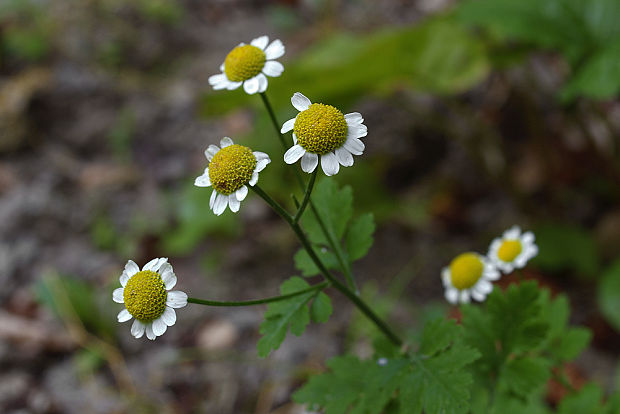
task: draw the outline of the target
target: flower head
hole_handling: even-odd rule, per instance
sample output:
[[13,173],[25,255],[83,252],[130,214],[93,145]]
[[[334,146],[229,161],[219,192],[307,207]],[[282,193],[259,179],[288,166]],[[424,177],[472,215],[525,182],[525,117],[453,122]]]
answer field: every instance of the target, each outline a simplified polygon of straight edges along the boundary
[[283,65],[275,60],[280,57],[285,53],[285,48],[280,40],[275,40],[269,44],[269,40],[268,36],[263,36],[253,39],[249,45],[241,43],[231,51],[229,53],[220,67],[221,73],[209,77],[209,82],[215,90],[224,89],[233,90],[242,85],[247,94],[254,94],[257,92],[263,92],[267,89],[268,81],[265,75],[272,77],[276,77],[280,76],[284,69]]
[[244,200],[248,192],[247,185],[254,186],[258,180],[258,173],[264,169],[271,160],[267,154],[260,152],[253,152],[250,148],[236,144],[228,137],[224,137],[220,143],[221,148],[215,145],[210,145],[204,153],[210,164],[205,169],[203,174],[195,179],[195,185],[201,187],[213,186],[214,190],[210,200],[210,207],[216,215],[222,214],[228,205],[233,212],[237,212],[240,207],[240,202]]
[[153,340],[166,332],[168,326],[174,325],[176,321],[176,314],[173,308],[180,308],[187,305],[187,294],[181,291],[170,291],[176,284],[177,278],[171,265],[167,262],[167,258],[157,258],[148,262],[141,271],[136,263],[131,260],[128,261],[120,278],[121,287],[114,290],[113,295],[113,300],[118,303],[125,303],[125,308],[119,313],[117,318],[119,322],[125,322],[133,318],[136,318],[131,328],[131,334],[138,339],[146,333],[148,339]]
[[296,92],[291,99],[293,106],[300,111],[296,117],[285,122],[281,130],[282,134],[293,130],[293,145],[284,155],[285,163],[292,164],[301,159],[302,170],[309,173],[314,171],[318,164],[320,156],[322,169],[328,177],[338,173],[340,165],[347,167],[352,166],[354,162],[353,155],[362,155],[365,146],[359,138],[366,137],[368,128],[363,124],[363,118],[360,113],[350,113],[345,115],[335,107],[319,103],[313,103],[301,93]]
[[471,252],[467,252],[459,255],[453,259],[448,267],[443,268],[441,276],[445,289],[445,296],[448,301],[453,304],[462,303],[469,303],[472,297],[478,301],[483,301],[488,293],[493,289],[491,281],[499,279],[500,273],[490,261],[485,257],[479,254]]
[[534,234],[531,232],[522,233],[517,225],[505,231],[502,236],[493,240],[489,248],[488,257],[503,273],[510,273],[517,268],[523,268],[527,262],[538,254],[538,248],[534,242],[535,238]]

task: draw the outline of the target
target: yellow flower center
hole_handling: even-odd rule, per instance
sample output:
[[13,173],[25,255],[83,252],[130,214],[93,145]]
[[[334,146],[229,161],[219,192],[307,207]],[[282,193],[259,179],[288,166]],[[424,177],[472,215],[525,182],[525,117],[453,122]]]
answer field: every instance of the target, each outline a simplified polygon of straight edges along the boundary
[[457,289],[461,290],[470,288],[475,285],[482,275],[484,267],[483,263],[477,254],[473,253],[463,253],[452,260],[449,267],[450,269],[452,285]]
[[227,56],[224,63],[224,70],[227,77],[230,81],[239,82],[250,79],[259,74],[263,68],[266,61],[266,55],[264,51],[257,47],[250,45],[242,45],[234,48]]
[[167,295],[164,283],[158,273],[152,271],[144,270],[137,273],[129,279],[124,289],[124,303],[129,313],[135,318],[143,322],[148,322],[157,319],[165,310]]
[[209,165],[209,177],[213,187],[218,193],[226,195],[233,193],[249,182],[256,167],[257,161],[251,149],[240,145],[234,144],[219,150],[212,159]]
[[514,240],[507,240],[503,242],[497,252],[498,258],[504,262],[508,262],[509,263],[515,260],[516,257],[521,253],[522,249],[522,245],[520,241],[512,239]]
[[311,105],[308,109],[299,113],[295,121],[294,128],[294,132],[297,137],[299,145],[309,152],[322,155],[332,151],[342,146],[346,140],[348,127],[343,114],[333,106],[316,103]]

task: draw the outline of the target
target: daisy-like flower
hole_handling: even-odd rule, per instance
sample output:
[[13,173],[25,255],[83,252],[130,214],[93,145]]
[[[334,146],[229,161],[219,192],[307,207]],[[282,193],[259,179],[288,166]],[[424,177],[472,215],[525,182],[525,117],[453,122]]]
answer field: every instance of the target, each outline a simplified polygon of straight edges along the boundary
[[459,255],[453,259],[448,267],[443,268],[441,273],[443,284],[445,288],[445,296],[448,301],[453,304],[462,303],[469,303],[472,298],[478,301],[483,301],[493,288],[491,281],[500,279],[500,273],[492,263],[485,257],[479,254],[471,252],[467,252]]
[[214,190],[210,199],[210,209],[217,215],[221,215],[229,205],[231,211],[236,212],[240,209],[240,202],[244,200],[248,193],[247,183],[252,187],[257,183],[259,174],[271,161],[268,155],[262,152],[253,152],[250,148],[236,144],[228,137],[224,137],[220,143],[221,148],[215,145],[210,145],[204,153],[210,163],[205,169],[203,174],[195,179],[195,185],[199,187],[206,187],[213,186]]
[[222,73],[210,76],[208,80],[215,90],[225,89],[232,90],[236,89],[243,84],[244,91],[249,94],[262,93],[267,89],[268,81],[266,76],[275,77],[280,76],[284,69],[283,65],[275,60],[285,54],[285,48],[280,40],[275,40],[269,44],[269,36],[262,36],[252,40],[249,45],[241,43],[228,54],[220,67]]
[[354,162],[353,155],[361,155],[365,147],[364,143],[359,139],[367,135],[367,128],[363,123],[363,118],[361,114],[356,112],[344,115],[341,111],[332,106],[319,103],[313,103],[305,96],[297,91],[291,98],[292,104],[299,112],[296,117],[285,122],[281,129],[281,134],[292,130],[293,146],[284,154],[284,161],[288,164],[293,164],[301,158],[302,171],[310,173],[314,171],[318,164],[320,156],[322,169],[328,177],[337,174],[341,165],[346,167],[352,166]]
[[534,242],[535,238],[534,234],[530,231],[523,233],[517,225],[505,231],[502,236],[493,240],[489,248],[488,257],[494,265],[506,274],[511,273],[514,269],[523,268],[527,262],[538,254],[538,248]]
[[125,322],[135,317],[130,333],[136,338],[140,338],[146,333],[147,339],[154,340],[165,333],[168,326],[174,325],[176,321],[176,314],[174,308],[181,308],[187,305],[187,294],[181,291],[170,291],[176,284],[177,278],[167,258],[157,258],[150,261],[140,270],[137,264],[131,260],[128,261],[120,278],[121,287],[113,290],[113,300],[118,303],[125,303],[125,308],[117,316],[118,322]]

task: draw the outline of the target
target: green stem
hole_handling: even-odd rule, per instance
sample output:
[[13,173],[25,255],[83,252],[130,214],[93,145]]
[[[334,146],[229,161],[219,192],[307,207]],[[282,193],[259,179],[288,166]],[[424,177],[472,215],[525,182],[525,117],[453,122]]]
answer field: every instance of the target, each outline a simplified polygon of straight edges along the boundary
[[293,219],[293,223],[298,223],[307,205],[310,200],[310,196],[317,176],[318,168],[316,168],[312,174],[309,182],[307,186],[302,204],[299,206],[298,210]]
[[326,268],[315,252],[298,223],[294,222],[292,217],[274,200],[268,195],[257,185],[250,187],[260,196],[287,222],[298,238],[305,250],[323,275],[331,284],[355,304],[358,309],[367,317],[385,334],[387,338],[397,346],[401,346],[403,342],[393,331],[388,324],[381,319],[362,299],[332,275],[330,271]]
[[288,294],[272,297],[261,299],[245,301],[216,301],[193,298],[188,298],[188,303],[192,303],[209,306],[226,307],[237,307],[259,305],[283,300],[310,292],[323,289],[331,285],[327,280],[321,283],[299,291]]
[[268,113],[269,113],[270,117],[278,136],[284,151],[288,150],[287,149],[286,144],[283,136],[281,132],[281,128],[279,125],[272,107],[265,93],[261,91],[260,95],[266,108]]
[[[353,290],[358,295],[359,291],[347,260],[345,260],[344,253],[339,243],[335,237],[325,224],[312,200],[309,200],[310,207],[316,219],[332,250],[335,254],[349,288]],[[284,151],[288,150],[285,141],[285,140],[281,132],[281,128],[275,116],[275,114],[266,94],[263,91],[260,95],[266,108]],[[305,189],[304,181],[301,176],[299,170],[294,169],[296,179],[301,190],[304,191]],[[314,172],[317,173],[319,168],[318,164]]]

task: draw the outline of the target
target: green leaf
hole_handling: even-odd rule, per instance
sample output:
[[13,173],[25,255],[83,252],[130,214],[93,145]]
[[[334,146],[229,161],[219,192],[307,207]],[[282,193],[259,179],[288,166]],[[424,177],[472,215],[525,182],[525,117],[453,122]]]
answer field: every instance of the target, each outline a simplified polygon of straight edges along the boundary
[[550,375],[550,365],[547,359],[539,357],[524,357],[512,359],[504,365],[498,380],[498,388],[508,391],[511,391],[525,399],[545,385]]
[[[306,250],[301,248],[294,256],[295,267],[300,270],[303,276],[308,277],[317,275],[321,273],[317,266],[312,260]],[[329,269],[334,269],[338,268],[338,263],[334,254],[325,247],[314,247],[315,252],[324,265]]]
[[597,297],[598,306],[605,317],[616,330],[620,331],[620,312],[617,311],[620,309],[620,259],[614,262],[604,273],[598,286]]
[[[310,314],[307,304],[317,292],[308,292],[281,301],[270,303],[265,314],[265,321],[260,325],[259,332],[263,335],[257,345],[259,356],[266,357],[273,350],[278,349],[285,337],[288,330],[298,336],[302,334],[310,320]],[[306,281],[298,277],[292,277],[284,282],[281,286],[280,291],[282,295],[293,293],[301,290],[306,289],[310,286]]]
[[617,75],[620,71],[620,38],[617,41],[606,46],[595,53],[577,70],[575,74],[564,87],[561,94],[562,99],[569,101],[580,95],[596,99],[609,99],[617,96],[620,91],[620,79]]
[[[333,179],[323,179],[317,183],[312,194],[312,200],[318,211],[327,229],[331,229],[335,237],[338,241],[342,238],[353,211],[353,196],[351,187],[347,186],[340,188]],[[321,245],[329,245],[313,213],[310,211],[303,215],[302,221],[310,239],[313,243]]]
[[311,304],[310,311],[312,321],[319,323],[323,323],[327,321],[332,313],[331,299],[324,293],[320,291]]
[[364,257],[372,245],[373,243],[373,235],[375,228],[374,217],[372,213],[368,213],[358,217],[351,223],[346,236],[346,248],[350,262]]
[[327,364],[330,369],[330,372],[314,376],[300,389],[293,394],[293,400],[298,403],[307,404],[311,410],[323,409],[325,414],[342,414],[346,413],[369,414],[379,414],[388,403],[399,384],[403,368],[408,365],[408,361],[401,359],[391,360],[383,367],[373,360],[361,360],[353,356],[343,356],[331,359]]
[[603,391],[596,385],[591,383],[586,385],[576,393],[565,397],[560,403],[558,409],[558,414],[584,414],[582,413],[595,414],[602,413],[601,401],[603,396]]
[[553,348],[554,356],[564,361],[569,361],[573,360],[587,347],[591,340],[592,334],[587,328],[579,327],[575,327],[567,330],[560,338],[558,346]]
[[597,273],[599,269],[600,259],[596,245],[592,237],[591,233],[581,228],[564,224],[560,225],[549,224],[539,227],[536,231],[536,242],[539,248],[539,255],[531,261],[544,270],[555,272],[570,271],[582,276],[594,277]]
[[324,410],[325,414],[378,414],[388,411],[403,414],[436,413],[464,413],[468,411],[470,389],[472,378],[466,367],[479,357],[479,352],[459,342],[461,328],[453,321],[437,320],[428,323],[423,332],[421,352],[408,356],[400,355],[386,360],[380,364],[374,360],[361,360],[352,356],[337,357],[328,362],[329,372],[312,377],[304,386],[293,395],[294,401],[307,404],[311,410]]

